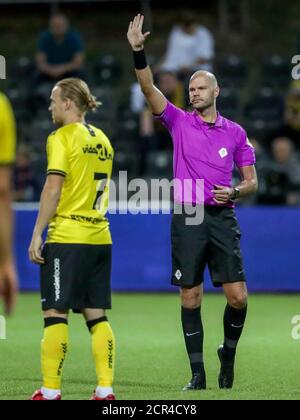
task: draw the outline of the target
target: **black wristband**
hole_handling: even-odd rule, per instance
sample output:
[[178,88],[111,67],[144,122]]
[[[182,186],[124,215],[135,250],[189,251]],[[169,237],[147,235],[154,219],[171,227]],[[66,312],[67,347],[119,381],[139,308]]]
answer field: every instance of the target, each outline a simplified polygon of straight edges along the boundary
[[133,51],[134,61],[135,68],[138,70],[142,70],[146,68],[148,64],[146,58],[144,50],[145,49],[138,51]]

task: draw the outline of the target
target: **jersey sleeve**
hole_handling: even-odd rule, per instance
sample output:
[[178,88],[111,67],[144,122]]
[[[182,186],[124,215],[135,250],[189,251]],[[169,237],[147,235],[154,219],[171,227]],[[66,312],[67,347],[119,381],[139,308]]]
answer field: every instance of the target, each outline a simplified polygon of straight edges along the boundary
[[14,116],[12,108],[10,103],[8,99],[3,95],[1,95],[0,100],[0,165],[5,165],[13,163],[15,160],[16,138],[16,125]]
[[255,154],[255,150],[253,146],[251,144],[249,140],[245,131],[241,130],[239,134],[239,140],[237,148],[234,155],[234,161],[237,166],[240,167],[250,166],[255,164],[256,162]]
[[158,115],[154,115],[155,119],[160,121],[169,131],[172,131],[173,127],[185,116],[185,112],[168,101],[165,109],[162,114]]
[[67,175],[69,171],[68,154],[66,140],[64,136],[58,131],[49,136],[47,142],[47,156],[48,162],[47,171],[47,175],[54,174],[63,176]]

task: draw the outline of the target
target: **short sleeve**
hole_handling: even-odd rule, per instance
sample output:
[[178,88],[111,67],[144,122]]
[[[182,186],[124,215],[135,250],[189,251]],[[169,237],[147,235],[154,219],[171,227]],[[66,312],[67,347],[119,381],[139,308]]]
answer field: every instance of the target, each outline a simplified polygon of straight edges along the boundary
[[47,144],[47,158],[48,160],[47,175],[53,174],[65,176],[69,173],[69,167],[66,141],[63,135],[58,131],[52,134],[48,137]]
[[209,60],[213,58],[214,56],[214,41],[213,37],[211,33],[207,28],[203,27],[202,27],[198,30],[197,35],[197,42],[196,49],[198,57],[199,58],[203,58]]
[[84,46],[82,38],[79,32],[75,31],[72,31],[71,34],[72,44],[73,48],[73,52],[75,53],[79,53],[84,51]]
[[0,99],[0,164],[4,165],[13,163],[15,159],[16,139],[16,127],[15,120],[12,108],[10,103],[7,97],[1,94]]
[[49,37],[49,35],[47,31],[43,32],[39,35],[37,49],[39,52],[46,52],[47,46],[47,41]]
[[255,164],[256,162],[255,154],[255,150],[253,146],[251,144],[247,136],[246,132],[242,129],[241,128],[239,136],[240,138],[237,148],[235,152],[234,159],[235,164],[239,167],[250,166]]
[[171,132],[173,128],[179,120],[185,116],[185,112],[181,109],[177,107],[170,102],[168,101],[165,109],[162,114],[158,115],[154,115],[154,119],[161,121],[166,127]]

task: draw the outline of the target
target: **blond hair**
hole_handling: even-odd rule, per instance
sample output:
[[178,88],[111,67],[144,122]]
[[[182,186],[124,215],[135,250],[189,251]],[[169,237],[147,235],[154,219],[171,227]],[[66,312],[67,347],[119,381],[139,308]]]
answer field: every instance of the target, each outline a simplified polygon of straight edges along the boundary
[[55,85],[61,88],[61,96],[62,100],[69,99],[74,102],[79,111],[83,113],[90,111],[95,111],[101,104],[102,106],[101,102],[97,101],[96,97],[92,95],[92,94],[87,84],[82,80],[78,78],[67,78],[60,81]]

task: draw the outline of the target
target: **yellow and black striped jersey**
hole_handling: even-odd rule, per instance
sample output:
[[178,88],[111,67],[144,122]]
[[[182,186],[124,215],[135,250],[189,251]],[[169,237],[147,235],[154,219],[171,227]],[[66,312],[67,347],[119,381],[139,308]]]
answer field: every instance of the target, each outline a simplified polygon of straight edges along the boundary
[[7,97],[2,93],[0,93],[0,165],[5,165],[13,163],[15,159],[16,139],[16,127],[15,120],[12,109],[11,105]]
[[79,123],[74,123],[65,126],[52,133],[47,139],[47,153],[48,163],[47,174],[57,174],[65,177],[61,196],[55,217],[49,222],[47,242],[52,243],[108,244],[112,244],[108,221],[105,217],[108,208],[109,194],[109,181],[111,177],[114,152],[109,140],[101,130],[87,124]]

